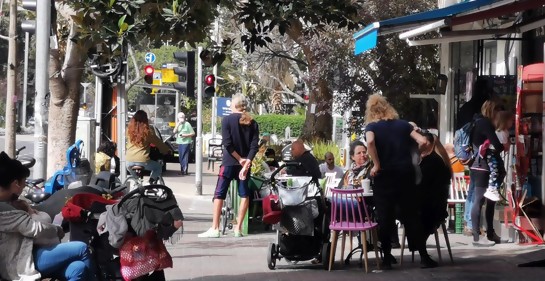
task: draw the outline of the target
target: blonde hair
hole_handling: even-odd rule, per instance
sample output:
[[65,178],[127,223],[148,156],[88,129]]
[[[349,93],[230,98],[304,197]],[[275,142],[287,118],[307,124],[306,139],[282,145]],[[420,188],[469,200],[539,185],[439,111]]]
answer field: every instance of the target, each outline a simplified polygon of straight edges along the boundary
[[509,111],[504,110],[499,112],[498,113],[495,124],[497,129],[500,130],[506,130],[510,129],[514,117],[513,113]]
[[374,94],[369,96],[366,103],[365,122],[367,124],[378,121],[383,120],[392,120],[400,118],[397,112],[386,99],[386,98],[379,94]]
[[248,104],[248,100],[247,100],[246,96],[245,96],[241,94],[236,94],[232,97],[231,101],[236,109],[240,111],[242,115],[239,120],[239,124],[247,126],[251,124],[252,119],[253,119],[250,114],[246,112]]
[[492,121],[496,120],[495,119],[495,114],[497,110],[497,104],[495,101],[491,100],[486,100],[488,101],[485,101],[481,108],[481,114]]

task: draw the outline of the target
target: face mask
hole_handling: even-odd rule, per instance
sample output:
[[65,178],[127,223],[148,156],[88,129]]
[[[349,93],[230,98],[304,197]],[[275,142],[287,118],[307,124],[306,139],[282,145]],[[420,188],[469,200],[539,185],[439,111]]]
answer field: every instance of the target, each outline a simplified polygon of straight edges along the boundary
[[185,118],[178,118],[178,119],[180,122],[184,122],[185,120]]

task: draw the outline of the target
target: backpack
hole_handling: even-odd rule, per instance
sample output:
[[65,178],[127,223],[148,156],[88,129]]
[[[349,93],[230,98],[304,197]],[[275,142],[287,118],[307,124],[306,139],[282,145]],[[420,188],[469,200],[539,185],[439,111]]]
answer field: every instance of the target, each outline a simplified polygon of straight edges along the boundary
[[455,155],[458,159],[463,165],[471,165],[475,157],[475,152],[474,154],[473,147],[471,137],[472,132],[475,126],[475,120],[466,124],[461,128],[455,132],[454,143],[454,149]]

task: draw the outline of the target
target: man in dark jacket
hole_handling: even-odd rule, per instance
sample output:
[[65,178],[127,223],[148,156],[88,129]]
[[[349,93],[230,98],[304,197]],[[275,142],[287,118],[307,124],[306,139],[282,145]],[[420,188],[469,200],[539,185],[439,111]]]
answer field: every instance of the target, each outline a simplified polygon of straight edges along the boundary
[[321,174],[318,162],[314,156],[310,152],[306,150],[304,144],[301,140],[296,140],[292,145],[291,150],[292,158],[297,162],[301,163],[301,166],[295,168],[289,171],[290,174],[294,176],[309,176],[316,180],[321,178]]

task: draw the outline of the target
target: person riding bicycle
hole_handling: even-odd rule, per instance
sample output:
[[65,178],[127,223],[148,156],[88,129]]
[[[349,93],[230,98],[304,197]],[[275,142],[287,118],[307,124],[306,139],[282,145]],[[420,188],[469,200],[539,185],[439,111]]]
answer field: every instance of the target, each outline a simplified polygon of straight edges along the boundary
[[148,181],[152,184],[155,183],[162,173],[162,165],[157,161],[150,159],[150,144],[152,144],[158,149],[161,154],[166,154],[172,152],[169,148],[160,138],[156,136],[153,129],[149,127],[148,118],[146,111],[138,110],[130,120],[127,131],[127,139],[126,152],[127,168],[133,177],[137,173],[130,168],[134,166],[141,166],[145,169],[151,171],[150,180]]

